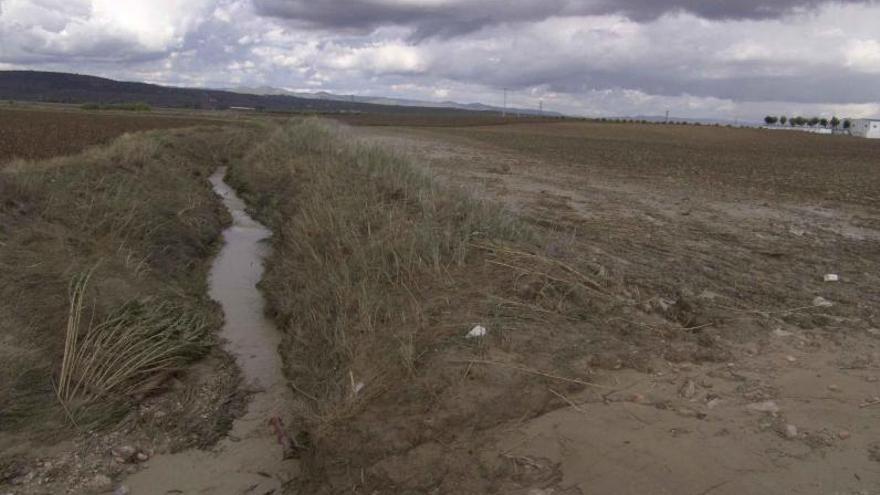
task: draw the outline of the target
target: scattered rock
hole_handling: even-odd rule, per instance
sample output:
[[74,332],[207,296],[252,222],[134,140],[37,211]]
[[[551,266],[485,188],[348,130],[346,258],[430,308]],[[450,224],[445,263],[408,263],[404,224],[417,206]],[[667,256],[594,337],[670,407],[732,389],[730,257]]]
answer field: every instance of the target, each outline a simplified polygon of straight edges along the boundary
[[113,495],[129,495],[130,491],[127,486],[123,485],[119,485],[113,492]]
[[826,274],[824,277],[824,281],[827,282],[838,282],[840,277],[836,274]]
[[689,400],[693,399],[696,394],[696,386],[693,380],[688,379],[682,386],[679,390],[679,394],[684,398]]
[[111,489],[113,485],[113,482],[111,478],[103,474],[99,474],[87,482],[87,487],[95,491],[107,491]]
[[798,434],[798,430],[796,426],[792,424],[787,424],[784,429],[784,433],[785,437],[789,439],[793,439],[797,438]]
[[843,430],[838,433],[838,437],[842,440],[846,440],[850,438],[851,437],[851,433],[849,431]]
[[711,410],[718,406],[723,402],[722,399],[718,398],[711,398],[707,403],[707,408]]
[[138,452],[135,456],[135,459],[139,462],[144,462],[148,460],[149,460],[150,456],[146,453],[141,451],[142,452]]
[[756,412],[760,412],[773,414],[777,414],[780,410],[779,406],[773,400],[769,400],[763,402],[753,403],[746,406],[748,410]]
[[486,336],[488,332],[486,328],[480,325],[476,325],[467,333],[466,338],[470,339],[477,338],[481,338]]
[[721,295],[715,292],[708,290],[703,290],[697,297],[697,298],[711,301],[717,300],[716,299],[721,297]]
[[797,360],[797,358],[793,356],[790,355],[785,358],[789,363],[795,363]]
[[813,301],[813,306],[820,307],[830,307],[834,305],[834,303],[820,296],[817,296]]
[[772,331],[772,335],[776,337],[782,338],[789,337],[793,335],[793,333],[788,331],[782,330],[782,329],[777,327],[777,328]]
[[841,390],[839,386],[834,384],[830,384],[832,385],[828,385],[827,389],[833,392],[838,392]]
[[111,452],[116,462],[121,464],[134,462],[138,451],[133,446],[125,445],[113,448]]

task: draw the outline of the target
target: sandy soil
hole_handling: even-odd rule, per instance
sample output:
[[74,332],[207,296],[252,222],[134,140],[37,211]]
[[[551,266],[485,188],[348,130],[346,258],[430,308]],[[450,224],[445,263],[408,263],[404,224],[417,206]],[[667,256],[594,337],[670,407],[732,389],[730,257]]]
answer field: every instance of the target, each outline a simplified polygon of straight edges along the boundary
[[[595,157],[571,158],[563,153],[527,154],[502,141],[428,129],[360,129],[356,131],[365,139],[396,147],[427,165],[441,179],[502,203],[526,216],[536,227],[571,237],[571,245],[590,253],[595,261],[623,280],[645,311],[634,323],[650,327],[650,314],[657,315],[657,333],[669,321],[711,340],[726,351],[719,359],[698,359],[660,347],[642,349],[648,357],[639,365],[621,358],[580,370],[599,369],[592,379],[599,386],[569,393],[563,385],[550,391],[557,400],[533,414],[486,429],[478,435],[481,460],[505,479],[491,491],[528,494],[601,494],[880,493],[880,344],[878,249],[880,210],[869,199],[876,191],[820,200],[811,191],[822,187],[807,168],[784,180],[770,172],[766,184],[751,188],[748,181],[712,181],[727,172],[696,171],[682,180],[658,160],[655,173],[635,174],[616,169],[613,163],[595,164]],[[429,460],[437,453],[424,446],[405,457]],[[450,493],[452,484],[439,482],[435,493]],[[839,275],[839,282],[825,282],[826,274]],[[737,153],[735,133],[729,153]],[[693,187],[697,178],[710,187]],[[842,167],[839,174],[855,173]]]

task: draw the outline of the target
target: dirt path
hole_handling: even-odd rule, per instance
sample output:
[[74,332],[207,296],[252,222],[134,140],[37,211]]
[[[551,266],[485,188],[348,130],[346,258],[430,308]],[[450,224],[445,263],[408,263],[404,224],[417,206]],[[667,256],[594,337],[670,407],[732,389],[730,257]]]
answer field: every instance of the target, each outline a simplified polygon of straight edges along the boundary
[[[729,362],[710,362],[648,350],[659,357],[635,371],[625,360],[607,364],[599,383],[621,391],[609,396],[591,390],[565,397],[568,406],[498,430],[485,447],[485,458],[506,458],[521,487],[524,481],[531,488],[510,492],[533,495],[588,494],[737,494],[741,493],[880,494],[880,337],[875,314],[879,299],[877,267],[880,211],[855,203],[814,204],[806,201],[778,201],[743,190],[685,188],[680,181],[621,176],[612,170],[557,160],[552,152],[543,159],[469,139],[427,130],[357,129],[365,139],[397,147],[431,168],[440,178],[506,204],[542,228],[571,234],[572,245],[589,253],[600,264],[645,293],[645,312],[658,314],[658,333],[664,319],[689,327],[713,329],[706,335],[731,351]],[[838,274],[840,282],[824,282],[825,274]]]
[[280,493],[282,485],[299,470],[296,461],[283,459],[285,453],[270,424],[270,419],[275,418],[285,421],[291,397],[281,370],[281,361],[277,350],[281,335],[270,321],[264,317],[262,296],[256,286],[262,276],[263,240],[270,235],[269,231],[246,214],[244,204],[224,181],[225,169],[221,169],[210,178],[214,188],[232,215],[234,224],[224,232],[225,245],[214,262],[210,277],[210,296],[222,305],[225,315],[222,333],[227,350],[233,355],[242,371],[246,385],[252,393],[245,415],[236,420],[229,435],[210,450],[189,450],[175,454],[159,455],[149,460],[144,469],[129,477],[124,483],[134,495],[177,493],[181,494],[257,494]]

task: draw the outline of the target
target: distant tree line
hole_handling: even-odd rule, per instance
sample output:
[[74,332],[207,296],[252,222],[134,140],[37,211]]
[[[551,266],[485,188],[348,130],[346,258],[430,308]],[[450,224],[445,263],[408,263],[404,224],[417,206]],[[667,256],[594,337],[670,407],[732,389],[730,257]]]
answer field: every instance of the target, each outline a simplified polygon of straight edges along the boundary
[[583,118],[582,120],[604,123],[633,124],[667,125],[686,125],[698,126],[709,125],[720,126],[720,124],[704,124],[699,122],[671,119],[667,121],[663,120],[633,119],[623,118]]
[[128,103],[116,103],[112,104],[96,103],[88,103],[81,105],[80,109],[87,110],[114,110],[137,111],[151,111],[153,107],[143,102],[130,102]]
[[830,119],[817,117],[807,118],[800,116],[792,117],[767,115],[764,120],[767,125],[784,125],[788,124],[792,127],[801,127],[806,126],[813,127],[820,126],[824,128],[830,127],[834,129],[842,126],[845,130],[851,128],[851,121],[847,119],[842,121],[835,116]]

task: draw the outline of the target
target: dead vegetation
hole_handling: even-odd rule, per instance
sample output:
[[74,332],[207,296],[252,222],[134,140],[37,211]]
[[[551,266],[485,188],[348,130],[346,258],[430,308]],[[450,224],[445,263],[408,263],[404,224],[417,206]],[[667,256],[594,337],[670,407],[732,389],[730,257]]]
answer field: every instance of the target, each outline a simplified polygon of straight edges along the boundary
[[21,433],[32,440],[57,436],[72,424],[84,429],[121,416],[132,402],[165,383],[164,379],[213,349],[213,332],[222,320],[206,294],[206,269],[226,219],[206,179],[220,161],[234,159],[247,144],[247,132],[239,128],[202,128],[122,136],[107,147],[91,149],[81,154],[41,162],[13,161],[0,171],[0,299],[0,429],[3,434]]
[[[302,399],[299,416],[312,441],[299,488],[313,493],[381,489],[418,494],[435,489],[473,493],[511,487],[508,467],[482,457],[477,446],[496,426],[566,404],[551,385],[565,391],[590,388],[593,369],[625,366],[646,369],[656,355],[673,346],[684,356],[718,360],[726,355],[711,341],[671,320],[638,327],[630,321],[644,319],[637,305],[647,296],[631,292],[622,278],[595,263],[562,234],[535,231],[493,203],[478,201],[469,193],[440,185],[413,161],[383,149],[355,143],[346,130],[318,121],[297,121],[279,128],[231,171],[230,179],[275,233],[263,285],[272,312],[286,336],[282,351],[289,380]],[[468,339],[464,336],[477,323],[490,329],[486,338]],[[644,352],[653,343],[657,352]]]

